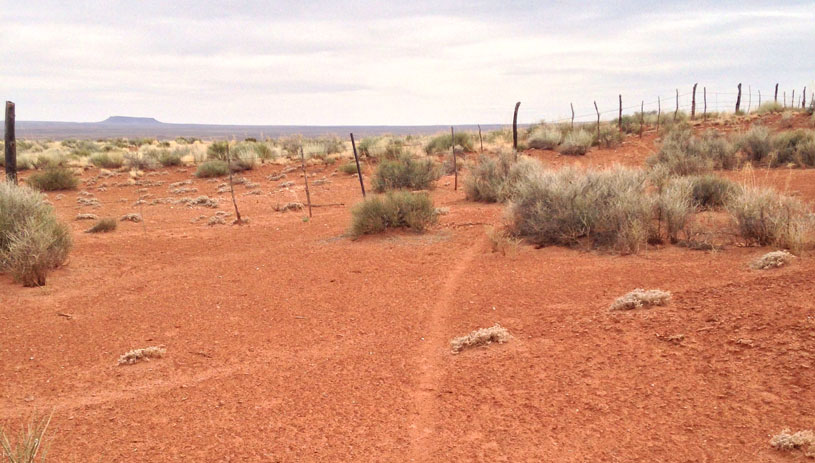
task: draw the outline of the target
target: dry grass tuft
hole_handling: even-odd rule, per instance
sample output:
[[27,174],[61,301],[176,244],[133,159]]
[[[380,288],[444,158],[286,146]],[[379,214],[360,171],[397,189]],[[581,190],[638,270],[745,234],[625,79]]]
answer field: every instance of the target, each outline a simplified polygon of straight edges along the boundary
[[810,430],[804,430],[793,433],[788,429],[784,429],[778,434],[772,437],[770,442],[771,446],[779,450],[791,451],[797,449],[804,449],[806,457],[815,457],[815,433]]
[[166,353],[166,348],[159,346],[153,346],[149,347],[132,350],[124,354],[119,358],[118,363],[120,365],[125,365],[134,364],[142,360],[148,361],[152,358],[162,358]]
[[763,270],[782,267],[792,262],[795,256],[788,252],[783,250],[770,252],[754,260],[750,264],[750,268],[757,270]]
[[514,237],[504,229],[498,228],[491,226],[487,226],[485,230],[486,235],[491,245],[492,252],[498,252],[505,256],[513,256],[517,255],[522,240]]
[[638,288],[617,299],[610,305],[610,310],[629,310],[642,307],[657,306],[665,306],[671,298],[671,293],[660,290],[644,290]]
[[458,353],[465,349],[479,346],[488,345],[494,342],[501,343],[507,343],[511,337],[508,331],[498,324],[491,327],[478,329],[472,332],[467,335],[455,338],[450,342],[453,353]]
[[90,228],[85,231],[87,233],[106,233],[110,232],[115,231],[117,227],[117,223],[115,219],[111,218],[104,218],[99,220]]
[[37,461],[45,462],[48,451],[48,443],[46,438],[44,438],[53,415],[49,415],[39,419],[32,417],[27,426],[21,429],[14,444],[11,443],[10,434],[6,434],[6,430],[0,427],[0,448],[2,451],[3,461],[10,463],[33,463]]
[[140,214],[134,213],[128,213],[120,218],[120,221],[130,221],[136,223],[141,222],[142,218]]
[[84,213],[80,213],[76,216],[75,220],[79,221],[84,220],[98,220],[99,218],[98,216],[94,214]]

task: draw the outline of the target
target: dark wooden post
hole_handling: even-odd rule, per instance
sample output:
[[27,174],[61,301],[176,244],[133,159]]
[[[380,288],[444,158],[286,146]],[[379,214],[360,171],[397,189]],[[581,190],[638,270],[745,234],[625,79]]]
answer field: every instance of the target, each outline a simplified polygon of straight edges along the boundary
[[703,87],[703,92],[704,106],[703,119],[706,123],[706,111],[707,107],[706,96],[706,87]]
[[757,108],[759,108],[761,105],[761,94],[760,90],[761,89],[757,90],[758,94],[758,104]]
[[600,137],[600,113],[595,99],[594,104],[597,115],[597,139],[599,143]]
[[803,89],[802,106],[801,104],[802,109],[805,109],[806,107],[806,87],[805,85]]
[[777,104],[778,88],[778,83],[775,84],[774,102],[776,102]]
[[575,114],[574,112],[573,103],[570,103],[571,111],[571,129],[573,132],[574,128],[574,118]]
[[698,83],[693,84],[692,97],[691,116],[691,120],[695,120],[696,102],[696,92]]
[[661,113],[661,98],[662,97],[658,96],[658,111],[657,118],[656,131],[657,137],[659,134],[660,121]]
[[350,133],[350,136],[352,143],[353,152],[355,159],[359,180],[363,197],[364,199],[366,196],[363,179],[361,172],[361,170],[354,138],[353,133]]
[[312,206],[310,198],[309,186],[308,185],[306,165],[302,145],[300,146],[301,156],[301,163],[304,177],[305,187],[309,212],[309,217],[312,218]]
[[516,153],[516,159],[517,157],[517,116],[519,108],[521,102],[517,102],[514,109],[513,122],[513,148]]
[[231,157],[229,145],[229,139],[226,142],[226,153],[229,176],[230,191],[232,200],[236,215],[236,219],[233,223],[237,225],[242,225],[244,222],[241,217],[236,200],[234,191],[233,174],[232,170]]
[[457,180],[458,176],[457,167],[457,157],[455,149],[454,129],[451,125],[451,148],[453,157],[454,169],[454,191],[457,191],[457,186],[458,182]]
[[639,136],[641,139],[643,135],[644,125],[644,100],[642,100],[641,103],[640,125],[640,131]]
[[679,91],[680,90],[676,89],[676,107],[674,115],[674,120],[675,122],[678,116],[679,104]]
[[620,93],[619,96],[619,107],[618,124],[618,128],[621,134],[622,132],[622,97]]
[[794,108],[796,105],[794,95],[795,95],[795,91],[793,88],[790,102],[790,107]]
[[480,152],[483,152],[483,141],[481,128],[479,123],[478,128],[479,134],[480,148]]
[[738,88],[738,92],[737,97],[735,108],[735,112],[738,113],[740,109],[741,97],[741,93],[742,85],[740,82],[737,87]]
[[5,114],[5,130],[4,145],[5,165],[6,181],[17,184],[16,142],[15,127],[15,104],[10,101],[6,101]]

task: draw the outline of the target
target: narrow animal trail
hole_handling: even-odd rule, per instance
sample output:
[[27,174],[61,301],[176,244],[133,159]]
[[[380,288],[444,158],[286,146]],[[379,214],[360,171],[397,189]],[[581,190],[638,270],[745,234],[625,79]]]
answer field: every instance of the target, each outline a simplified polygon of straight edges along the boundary
[[435,304],[425,320],[426,326],[422,343],[415,360],[418,370],[418,379],[416,388],[412,394],[415,407],[415,414],[410,426],[411,450],[411,462],[431,461],[434,451],[431,440],[437,425],[436,413],[439,383],[444,372],[442,365],[444,355],[449,355],[449,334],[443,326],[445,315],[451,304],[455,301],[456,291],[462,276],[477,254],[483,242],[478,239],[475,244],[471,245],[461,257],[448,276]]

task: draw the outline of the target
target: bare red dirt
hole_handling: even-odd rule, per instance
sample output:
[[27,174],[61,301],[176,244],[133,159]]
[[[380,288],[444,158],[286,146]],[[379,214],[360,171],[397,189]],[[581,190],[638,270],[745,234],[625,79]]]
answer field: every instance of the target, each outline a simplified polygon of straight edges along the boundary
[[[215,209],[165,204],[141,206],[146,224],[123,222],[113,234],[83,234],[89,223],[72,220],[79,211],[114,217],[139,210],[139,186],[112,186],[126,181],[126,174],[106,179],[107,191],[86,188],[101,201],[101,208],[77,206],[78,191],[49,195],[60,216],[73,226],[76,246],[66,267],[52,273],[45,288],[25,288],[0,275],[0,421],[15,426],[35,411],[54,411],[51,460],[122,462],[197,461],[665,461],[804,461],[804,456],[771,449],[768,439],[783,428],[815,428],[815,372],[815,262],[806,255],[787,268],[761,272],[748,269],[748,261],[773,249],[734,246],[712,253],[665,246],[626,256],[555,247],[538,249],[524,245],[513,257],[492,253],[482,225],[501,222],[501,206],[471,203],[443,177],[432,194],[437,206],[451,208],[427,234],[395,233],[352,240],[344,236],[350,221],[349,206],[359,199],[357,178],[315,169],[330,182],[310,187],[314,203],[346,205],[315,208],[312,220],[304,221],[305,212],[274,212],[273,205],[305,198],[297,171],[274,183],[265,178],[283,167],[266,165],[245,175],[264,193],[250,196],[244,186],[236,187],[242,214],[252,220],[248,226],[208,226],[196,217],[214,215]],[[780,169],[762,173],[757,169],[753,178],[791,192],[810,202],[815,198],[815,170]],[[649,141],[630,138],[617,150],[596,150],[577,160],[589,166],[617,162],[640,166],[652,149],[653,135]],[[671,290],[674,300],[665,307],[611,313],[607,307],[617,297],[637,287]],[[509,343],[450,354],[449,339],[500,322],[514,337]],[[169,197],[168,183],[192,178],[190,168],[141,178],[165,184],[146,187],[150,200]],[[165,345],[166,357],[130,366],[117,366],[118,357],[130,349]],[[217,210],[232,211],[227,195],[216,193],[217,184],[194,178],[195,193],[224,198]],[[541,151],[535,155],[562,163],[576,160]],[[299,184],[291,190],[276,187],[287,179]]]

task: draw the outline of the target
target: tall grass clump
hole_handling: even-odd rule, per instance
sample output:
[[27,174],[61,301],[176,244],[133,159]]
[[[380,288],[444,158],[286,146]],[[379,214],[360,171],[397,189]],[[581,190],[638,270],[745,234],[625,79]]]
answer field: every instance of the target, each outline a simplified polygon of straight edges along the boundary
[[404,155],[396,160],[384,160],[377,167],[372,180],[373,190],[381,193],[389,190],[400,189],[422,190],[432,188],[434,182],[440,177],[440,171],[438,167],[431,159],[417,160],[408,155]]
[[557,127],[546,125],[542,125],[533,129],[527,140],[527,146],[530,148],[537,149],[554,150],[563,141],[563,135]]
[[66,168],[58,167],[46,169],[44,172],[32,174],[25,181],[32,187],[42,191],[72,190],[76,188],[79,182],[78,178],[74,175],[72,171]]
[[15,280],[26,286],[41,286],[45,284],[47,273],[63,264],[66,259],[72,244],[69,228],[58,220],[51,206],[45,203],[43,196],[39,192],[24,186],[18,186],[3,181],[0,185],[0,271],[10,273]]
[[765,114],[778,112],[782,112],[784,109],[782,104],[775,101],[767,102],[761,104],[755,112],[760,115]]
[[52,418],[52,414],[39,419],[32,416],[28,424],[20,430],[14,442],[13,443],[11,433],[7,433],[4,428],[0,425],[0,454],[3,458],[2,461],[9,463],[34,463],[38,461],[44,463],[47,457],[49,444],[46,434]]
[[736,225],[741,236],[751,244],[763,245],[771,245],[798,253],[808,246],[812,238],[813,226],[813,217],[809,208],[797,199],[781,194],[771,188],[745,187],[736,194],[727,205],[727,209]]
[[197,169],[195,175],[199,178],[207,178],[224,176],[229,173],[229,167],[225,161],[216,160],[212,160],[200,164]]
[[[434,137],[425,145],[425,153],[430,154],[439,153],[451,150],[452,139],[450,134],[443,134]],[[463,132],[457,132],[454,134],[455,140],[455,145],[461,147],[464,151],[469,152],[473,151],[474,147],[474,142],[472,137],[469,133]]]
[[601,248],[612,248],[624,253],[635,253],[648,239],[654,201],[645,192],[646,176],[640,171],[617,167],[607,170],[581,170],[570,167],[555,171],[541,169],[532,173],[516,186],[517,190],[508,210],[511,231],[538,245],[557,245],[574,246],[584,241],[592,247]]
[[351,236],[356,237],[366,234],[380,233],[390,228],[407,228],[420,232],[436,221],[437,218],[433,202],[427,193],[413,193],[405,191],[397,191],[389,192],[384,195],[374,195],[355,205],[352,209],[352,215]]
[[684,232],[687,236],[687,227],[690,219],[696,209],[693,200],[693,181],[685,177],[671,179],[663,189],[659,193],[656,198],[656,210],[659,226],[664,222],[667,236],[671,243],[678,243],[680,232]]
[[582,129],[577,129],[566,134],[561,145],[560,145],[559,150],[562,154],[571,155],[585,155],[594,142],[594,138],[592,134],[586,130]]

